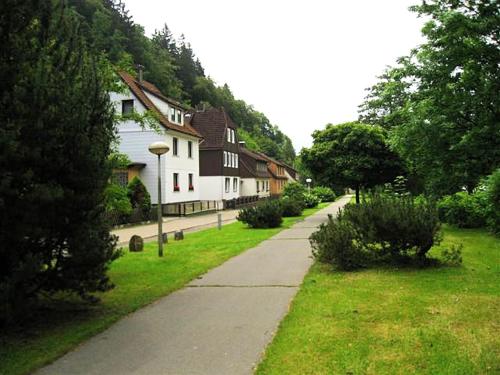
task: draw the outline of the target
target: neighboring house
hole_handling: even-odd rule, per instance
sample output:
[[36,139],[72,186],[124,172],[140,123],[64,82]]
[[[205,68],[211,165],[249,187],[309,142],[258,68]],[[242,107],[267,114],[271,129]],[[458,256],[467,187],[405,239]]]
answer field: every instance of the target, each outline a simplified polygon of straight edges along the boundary
[[239,156],[239,147],[237,133],[237,127],[223,109],[213,109],[195,111],[190,114],[190,123],[193,128],[203,136],[203,140],[200,144],[200,183],[202,187],[200,194],[202,200],[231,200],[240,196]]
[[112,102],[116,104],[116,113],[125,115],[135,112],[143,115],[147,110],[155,115],[159,121],[159,130],[155,130],[147,126],[143,127],[134,120],[123,120],[118,126],[118,132],[119,142],[118,151],[127,155],[133,163],[129,167],[128,178],[137,175],[142,180],[150,194],[152,203],[156,205],[158,196],[157,187],[158,166],[157,156],[150,153],[147,148],[152,142],[159,141],[166,142],[170,148],[169,152],[161,157],[162,197],[162,203],[166,205],[174,203],[187,202],[195,202],[200,200],[199,164],[199,146],[202,136],[185,121],[186,109],[179,103],[164,96],[156,86],[140,78],[136,78],[125,72],[118,73],[126,88],[125,92],[110,94]]
[[259,152],[258,154],[267,160],[268,171],[270,175],[270,196],[277,196],[282,194],[284,186],[288,183],[288,178],[286,175],[285,164],[270,157],[264,154]]
[[241,196],[254,196],[258,195],[261,198],[270,197],[270,176],[267,165],[267,159],[260,155],[247,149],[244,145],[244,142],[240,142],[240,158]]

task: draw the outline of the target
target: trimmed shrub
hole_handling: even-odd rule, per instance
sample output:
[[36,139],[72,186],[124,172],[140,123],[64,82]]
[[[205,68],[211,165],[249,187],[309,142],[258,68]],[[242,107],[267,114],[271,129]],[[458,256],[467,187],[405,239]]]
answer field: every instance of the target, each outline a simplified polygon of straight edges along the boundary
[[272,228],[279,227],[282,222],[282,207],[279,201],[275,200],[266,200],[265,202],[261,203],[254,207],[250,207],[240,210],[237,219],[253,228]]
[[322,224],[319,230],[311,235],[310,239],[313,255],[319,262],[331,264],[335,267],[344,270],[353,270],[364,266],[366,262],[367,256],[360,245],[360,242],[355,240],[357,235],[355,228],[348,222],[342,219],[342,213],[340,212],[338,218],[334,220],[331,216],[326,224]]
[[426,199],[417,204],[412,196],[395,196],[384,194],[372,193],[358,205],[349,205],[344,210],[345,219],[354,225],[360,235],[360,239],[366,248],[371,248],[382,257],[387,256],[394,259],[408,255],[413,255],[423,259],[432,246],[440,241],[439,235],[440,225],[436,205]]
[[488,201],[486,193],[484,191],[480,191],[473,194],[469,194],[466,192],[460,192],[443,197],[438,203],[438,207],[439,217],[442,221],[461,228],[476,228],[485,226],[488,214]]
[[140,210],[142,220],[147,220],[150,218],[151,206],[151,200],[150,195],[145,186],[142,182],[138,177],[134,177],[129,183],[127,187],[128,192],[127,193],[131,204],[134,209]]
[[333,202],[336,198],[336,196],[333,190],[328,187],[321,186],[317,186],[311,189],[311,193],[317,197],[318,197],[321,202]]
[[304,202],[305,201],[285,196],[279,200],[282,209],[282,213],[283,217],[290,217],[301,216],[304,208],[305,207]]
[[320,202],[320,199],[316,196],[312,194],[307,193],[303,195],[304,199],[304,203],[306,208],[312,208],[317,207]]
[[436,206],[427,200],[416,203],[412,197],[406,196],[397,196],[375,193],[366,198],[358,205],[347,205],[335,221],[330,219],[328,223],[321,226],[319,231],[311,235],[311,243],[318,260],[329,263],[344,270],[350,270],[364,266],[372,262],[394,262],[399,263],[406,262],[412,258],[422,262],[433,245],[440,242],[440,226]]

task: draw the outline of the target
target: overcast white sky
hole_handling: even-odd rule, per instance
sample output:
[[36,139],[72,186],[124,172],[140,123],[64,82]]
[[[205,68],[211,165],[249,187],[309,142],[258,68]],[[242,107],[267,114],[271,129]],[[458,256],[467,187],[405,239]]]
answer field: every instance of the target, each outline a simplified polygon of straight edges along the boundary
[[356,120],[358,107],[366,93],[364,89],[372,85],[385,67],[423,41],[420,32],[423,22],[407,9],[420,0],[253,0],[249,1],[221,0],[124,0],[136,23],[142,24],[149,35],[167,23],[175,37],[184,34],[209,75],[219,84],[228,83],[234,94],[267,115],[269,119],[291,138],[297,151],[312,144],[311,134],[314,129],[322,129],[327,123],[338,123]]

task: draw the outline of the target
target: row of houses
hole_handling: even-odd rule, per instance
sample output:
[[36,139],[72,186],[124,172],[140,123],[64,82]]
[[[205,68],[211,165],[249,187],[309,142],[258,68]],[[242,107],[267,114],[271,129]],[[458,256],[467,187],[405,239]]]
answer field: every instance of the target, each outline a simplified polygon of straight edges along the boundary
[[157,203],[157,157],[148,151],[148,147],[152,142],[163,141],[169,145],[170,151],[162,157],[161,177],[162,181],[162,201],[165,207],[164,213],[186,214],[186,205],[193,208],[189,212],[210,209],[210,202],[218,208],[245,197],[262,198],[281,194],[286,183],[297,179],[297,172],[291,167],[262,153],[247,149],[244,142],[240,141],[238,135],[238,127],[223,109],[190,110],[178,102],[163,95],[156,86],[142,79],[141,71],[138,78],[121,71],[119,76],[125,85],[125,90],[111,94],[111,100],[115,103],[117,113],[124,115],[135,112],[142,115],[147,111],[154,114],[160,125],[160,131],[131,119],[121,121],[118,126],[119,152],[127,155],[132,162],[127,170],[117,172],[118,180],[124,183],[137,176],[141,179],[150,193],[153,205]]

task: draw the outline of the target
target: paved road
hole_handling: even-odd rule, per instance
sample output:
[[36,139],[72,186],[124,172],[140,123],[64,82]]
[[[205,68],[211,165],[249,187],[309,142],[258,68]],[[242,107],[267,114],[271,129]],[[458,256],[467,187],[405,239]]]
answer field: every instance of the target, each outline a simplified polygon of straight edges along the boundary
[[311,253],[308,237],[326,219],[328,213],[335,214],[351,197],[344,197],[323,210],[255,247],[233,258],[177,291],[125,318],[50,365],[39,371],[37,375],[116,374],[149,374],[230,375],[251,374],[282,319],[286,314],[290,304],[312,262]]
[[[209,213],[183,217],[163,217],[163,231],[169,233],[176,231],[183,230],[187,232],[200,230],[210,227],[216,226],[218,221],[217,214],[219,213]],[[113,230],[112,233],[118,236],[118,243],[121,245],[126,245],[134,234],[142,237],[146,240],[156,240],[158,232],[158,226],[156,222],[154,223],[129,227]],[[223,224],[228,224],[236,221],[239,210],[226,210],[218,212],[222,215]]]

